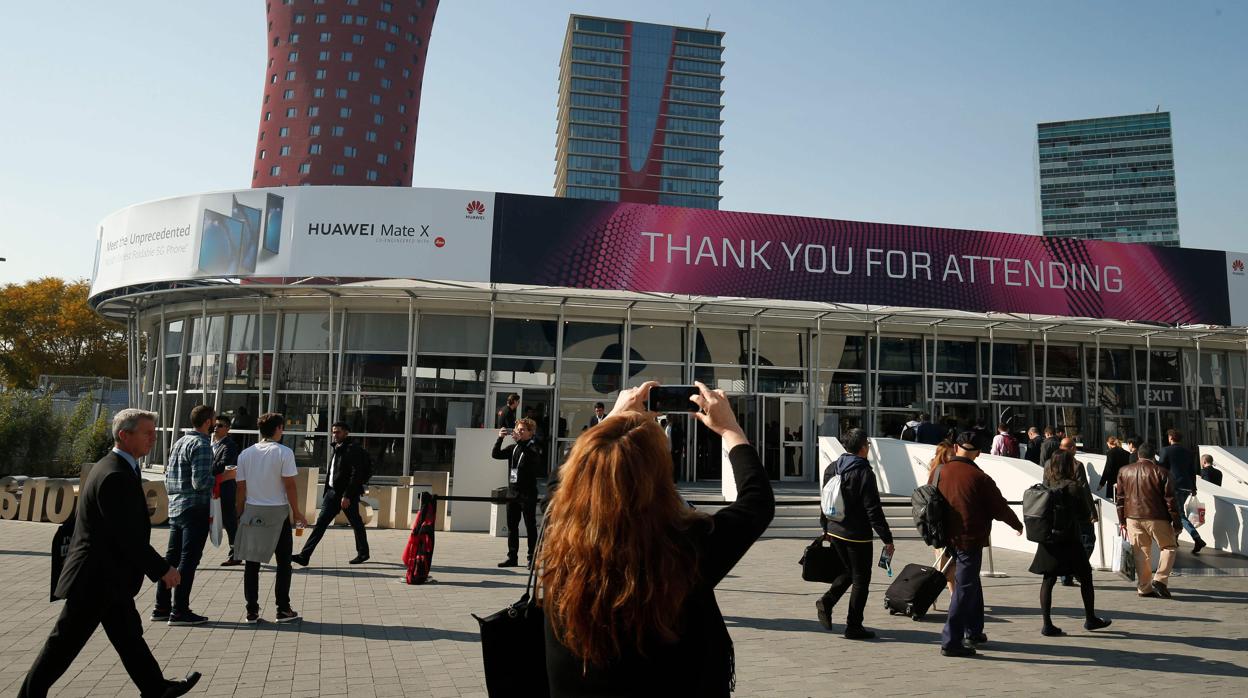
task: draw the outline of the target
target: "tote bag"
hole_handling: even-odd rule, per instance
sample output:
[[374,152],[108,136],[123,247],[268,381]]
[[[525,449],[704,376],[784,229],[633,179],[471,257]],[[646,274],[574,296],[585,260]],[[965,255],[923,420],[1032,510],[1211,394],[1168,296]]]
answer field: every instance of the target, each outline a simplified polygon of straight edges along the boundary
[[544,534],[546,521],[544,516],[530,567],[525,592],[517,602],[483,618],[472,614],[479,624],[487,692],[491,696],[549,696],[549,683],[546,669],[544,613],[536,603],[535,583],[536,565]]
[[829,545],[825,545],[826,536],[820,535],[808,545],[799,563],[802,567],[802,579],[811,582],[831,583],[841,574],[843,567],[841,560],[835,549]]

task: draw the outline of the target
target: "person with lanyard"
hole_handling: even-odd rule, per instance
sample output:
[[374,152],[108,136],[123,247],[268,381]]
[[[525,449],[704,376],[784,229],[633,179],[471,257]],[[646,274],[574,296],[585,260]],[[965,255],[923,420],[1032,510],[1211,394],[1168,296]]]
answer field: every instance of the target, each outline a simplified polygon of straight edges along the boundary
[[832,630],[831,610],[853,584],[844,632],[844,638],[857,640],[875,638],[875,633],[863,627],[863,618],[872,573],[873,529],[884,544],[884,551],[891,557],[894,551],[893,538],[882,507],[875,475],[867,459],[869,451],[869,438],[864,430],[854,427],[841,439],[846,452],[824,473],[824,485],[838,473],[841,477],[841,490],[845,505],[845,516],[839,521],[828,520],[821,512],[821,523],[842,564],[842,570],[829,589],[816,603],[817,617],[825,629]]
[[[508,461],[508,499],[506,513],[508,532],[508,556],[498,567],[518,567],[519,534],[518,529],[522,516],[526,529],[529,561],[531,561],[537,537],[536,510],[538,496],[537,479],[541,456],[533,438],[536,425],[531,418],[522,418],[516,422],[513,430],[502,428],[492,451],[492,459]],[[516,443],[504,448],[501,443],[510,434]]]

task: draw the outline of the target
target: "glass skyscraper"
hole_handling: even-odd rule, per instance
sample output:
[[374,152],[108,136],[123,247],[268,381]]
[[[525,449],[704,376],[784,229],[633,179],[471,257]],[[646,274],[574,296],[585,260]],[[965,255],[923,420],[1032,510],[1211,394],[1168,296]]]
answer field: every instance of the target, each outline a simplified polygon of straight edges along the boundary
[[1138,242],[1164,246],[1180,246],[1170,112],[1160,112],[1046,123],[1037,125],[1037,162],[1038,208],[1042,232],[1045,237],[1070,237],[1121,242]]
[[569,22],[561,59],[557,143],[555,195],[565,197],[717,209],[719,201],[722,110],[722,32],[572,15]]

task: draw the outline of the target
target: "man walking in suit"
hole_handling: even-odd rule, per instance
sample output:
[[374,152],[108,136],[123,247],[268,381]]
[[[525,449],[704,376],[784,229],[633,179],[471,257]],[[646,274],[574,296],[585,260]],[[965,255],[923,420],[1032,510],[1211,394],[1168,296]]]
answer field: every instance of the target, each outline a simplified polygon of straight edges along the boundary
[[213,472],[213,447],[209,436],[215,425],[215,409],[206,405],[198,405],[191,410],[190,417],[193,430],[176,441],[171,449],[165,472],[165,480],[169,498],[169,540],[165,559],[171,565],[177,566],[181,576],[181,582],[175,594],[168,585],[158,584],[155,605],[150,618],[154,621],[167,621],[170,626],[203,625],[209,619],[193,612],[189,604],[195,573],[208,537],[210,522],[210,502],[215,480]]
[[291,560],[302,566],[307,566],[314,551],[326,530],[340,511],[345,513],[354,533],[357,556],[347,563],[360,565],[371,557],[365,527],[359,512],[359,501],[371,473],[371,459],[364,449],[350,439],[348,424],[342,421],[333,423],[331,430],[333,454],[326,480],[326,487],[319,515],[314,528],[300,553],[292,556]]
[[538,497],[537,482],[537,473],[540,467],[540,453],[533,438],[536,425],[531,418],[522,418],[516,422],[514,429],[510,433],[515,441],[513,445],[503,448],[502,441],[509,433],[508,429],[501,429],[491,455],[495,459],[508,461],[509,500],[506,511],[508,531],[508,557],[498,567],[518,567],[519,534],[518,530],[522,515],[528,540],[527,552],[531,562],[537,534],[536,507]]
[[216,418],[214,431],[212,435],[213,457],[213,475],[221,479],[218,487],[223,515],[223,525],[228,537],[229,545],[229,556],[220,566],[237,566],[243,563],[234,556],[238,521],[235,515],[235,497],[237,489],[236,472],[240,449],[229,433],[231,429],[231,418],[220,413]]
[[194,671],[181,681],[167,681],[142,636],[143,628],[133,599],[141,588],[143,576],[176,588],[181,574],[150,546],[150,519],[136,461],[147,454],[156,440],[155,413],[125,408],[114,417],[112,429],[116,444],[110,453],[95,464],[81,484],[73,535],[56,588],[56,595],[67,600],[49,636],[28,673],[18,695],[24,698],[43,698],[54,683],[63,675],[98,626],[102,625],[130,677],[143,696],[179,696],[191,691],[201,676]]

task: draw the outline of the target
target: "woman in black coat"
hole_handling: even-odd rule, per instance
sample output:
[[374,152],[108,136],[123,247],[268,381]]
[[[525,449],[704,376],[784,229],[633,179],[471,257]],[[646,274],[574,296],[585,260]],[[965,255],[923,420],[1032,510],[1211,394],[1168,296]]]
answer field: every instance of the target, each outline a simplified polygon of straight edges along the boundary
[[1031,573],[1043,575],[1040,593],[1040,601],[1043,618],[1042,634],[1046,636],[1060,636],[1065,632],[1053,625],[1051,618],[1052,593],[1058,577],[1068,575],[1075,577],[1080,584],[1085,613],[1084,629],[1095,630],[1109,626],[1112,621],[1095,616],[1094,593],[1091,567],[1080,537],[1078,522],[1090,521],[1087,486],[1077,478],[1074,454],[1063,449],[1053,454],[1045,466],[1043,475],[1045,486],[1061,491],[1059,518],[1065,521],[1064,531],[1058,540],[1050,543],[1039,543],[1030,568]]

